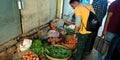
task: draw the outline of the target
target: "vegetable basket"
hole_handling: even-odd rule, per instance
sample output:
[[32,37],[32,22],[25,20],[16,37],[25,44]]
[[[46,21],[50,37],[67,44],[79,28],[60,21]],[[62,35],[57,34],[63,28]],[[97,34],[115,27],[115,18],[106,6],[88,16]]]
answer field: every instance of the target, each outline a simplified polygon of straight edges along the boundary
[[[47,54],[46,53],[46,57],[50,60],[68,60],[71,56],[68,57],[63,59],[60,59],[52,57]],[[65,49],[69,49],[68,48],[62,45],[51,45],[57,47],[61,47]]]
[[71,57],[69,57],[62,59],[54,58],[46,54],[46,57],[50,60],[67,60]]
[[[13,58],[13,60],[22,60],[22,59],[26,52],[28,52],[28,50],[26,51],[20,52],[15,54]],[[34,53],[35,56],[38,57],[37,54]]]
[[15,53],[15,54],[13,58],[13,60],[21,60],[23,55],[24,55],[26,51],[22,52]]
[[74,50],[76,47],[76,45],[75,45],[63,44],[66,48],[67,46],[67,49]]
[[56,44],[51,46],[61,47],[66,49],[70,49],[69,48],[63,45],[60,45]]

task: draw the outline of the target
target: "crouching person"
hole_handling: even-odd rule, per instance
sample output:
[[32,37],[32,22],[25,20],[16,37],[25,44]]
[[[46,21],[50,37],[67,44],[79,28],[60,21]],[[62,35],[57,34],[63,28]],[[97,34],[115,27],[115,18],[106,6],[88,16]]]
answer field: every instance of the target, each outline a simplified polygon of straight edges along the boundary
[[77,35],[78,39],[77,50],[76,55],[74,59],[75,60],[80,60],[84,59],[85,56],[88,55],[90,47],[91,43],[90,45],[91,37],[90,37],[92,33],[91,31],[87,31],[86,28],[87,23],[89,15],[89,13],[91,10],[94,14],[94,10],[91,5],[86,4],[82,4],[77,0],[71,0],[70,3],[70,4],[73,8],[75,11],[75,17],[76,21],[75,19],[75,24],[76,28],[75,26],[75,32]]

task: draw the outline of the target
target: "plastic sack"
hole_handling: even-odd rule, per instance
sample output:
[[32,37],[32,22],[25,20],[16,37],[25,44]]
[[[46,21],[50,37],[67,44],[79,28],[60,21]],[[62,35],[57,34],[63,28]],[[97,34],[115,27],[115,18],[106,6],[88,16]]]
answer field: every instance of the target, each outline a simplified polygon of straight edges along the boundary
[[22,44],[20,44],[20,51],[24,51],[29,49],[30,48],[32,44],[32,40],[28,39],[24,39]]

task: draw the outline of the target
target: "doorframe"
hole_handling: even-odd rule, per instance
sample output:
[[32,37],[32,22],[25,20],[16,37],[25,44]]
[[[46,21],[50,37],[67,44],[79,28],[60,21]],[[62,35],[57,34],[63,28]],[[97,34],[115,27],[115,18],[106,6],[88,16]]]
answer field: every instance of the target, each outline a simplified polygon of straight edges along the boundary
[[64,0],[57,0],[57,10],[56,14],[57,12],[56,16],[57,14],[56,18],[61,19],[63,14],[63,8]]

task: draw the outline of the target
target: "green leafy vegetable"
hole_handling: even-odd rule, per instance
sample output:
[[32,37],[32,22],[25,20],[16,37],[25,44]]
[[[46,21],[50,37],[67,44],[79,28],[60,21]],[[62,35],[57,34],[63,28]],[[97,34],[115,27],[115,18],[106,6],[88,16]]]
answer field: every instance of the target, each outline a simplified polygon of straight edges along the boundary
[[30,50],[37,54],[38,56],[44,53],[44,48],[41,46],[43,45],[41,40],[37,39],[38,40],[34,40],[32,44],[32,45],[29,50]]
[[69,28],[65,28],[66,31],[66,35],[70,35],[74,34],[74,30]]
[[37,39],[38,40],[34,40],[32,44],[31,48],[39,48],[43,45],[42,44],[41,40]]
[[29,49],[38,55],[39,56],[43,54],[44,54],[44,48],[42,46],[41,48],[37,48]]
[[47,53],[48,55],[55,58],[62,59],[66,58],[70,56],[71,56],[72,52],[71,50],[65,49],[61,47],[57,47],[51,46],[46,49],[48,50]]

